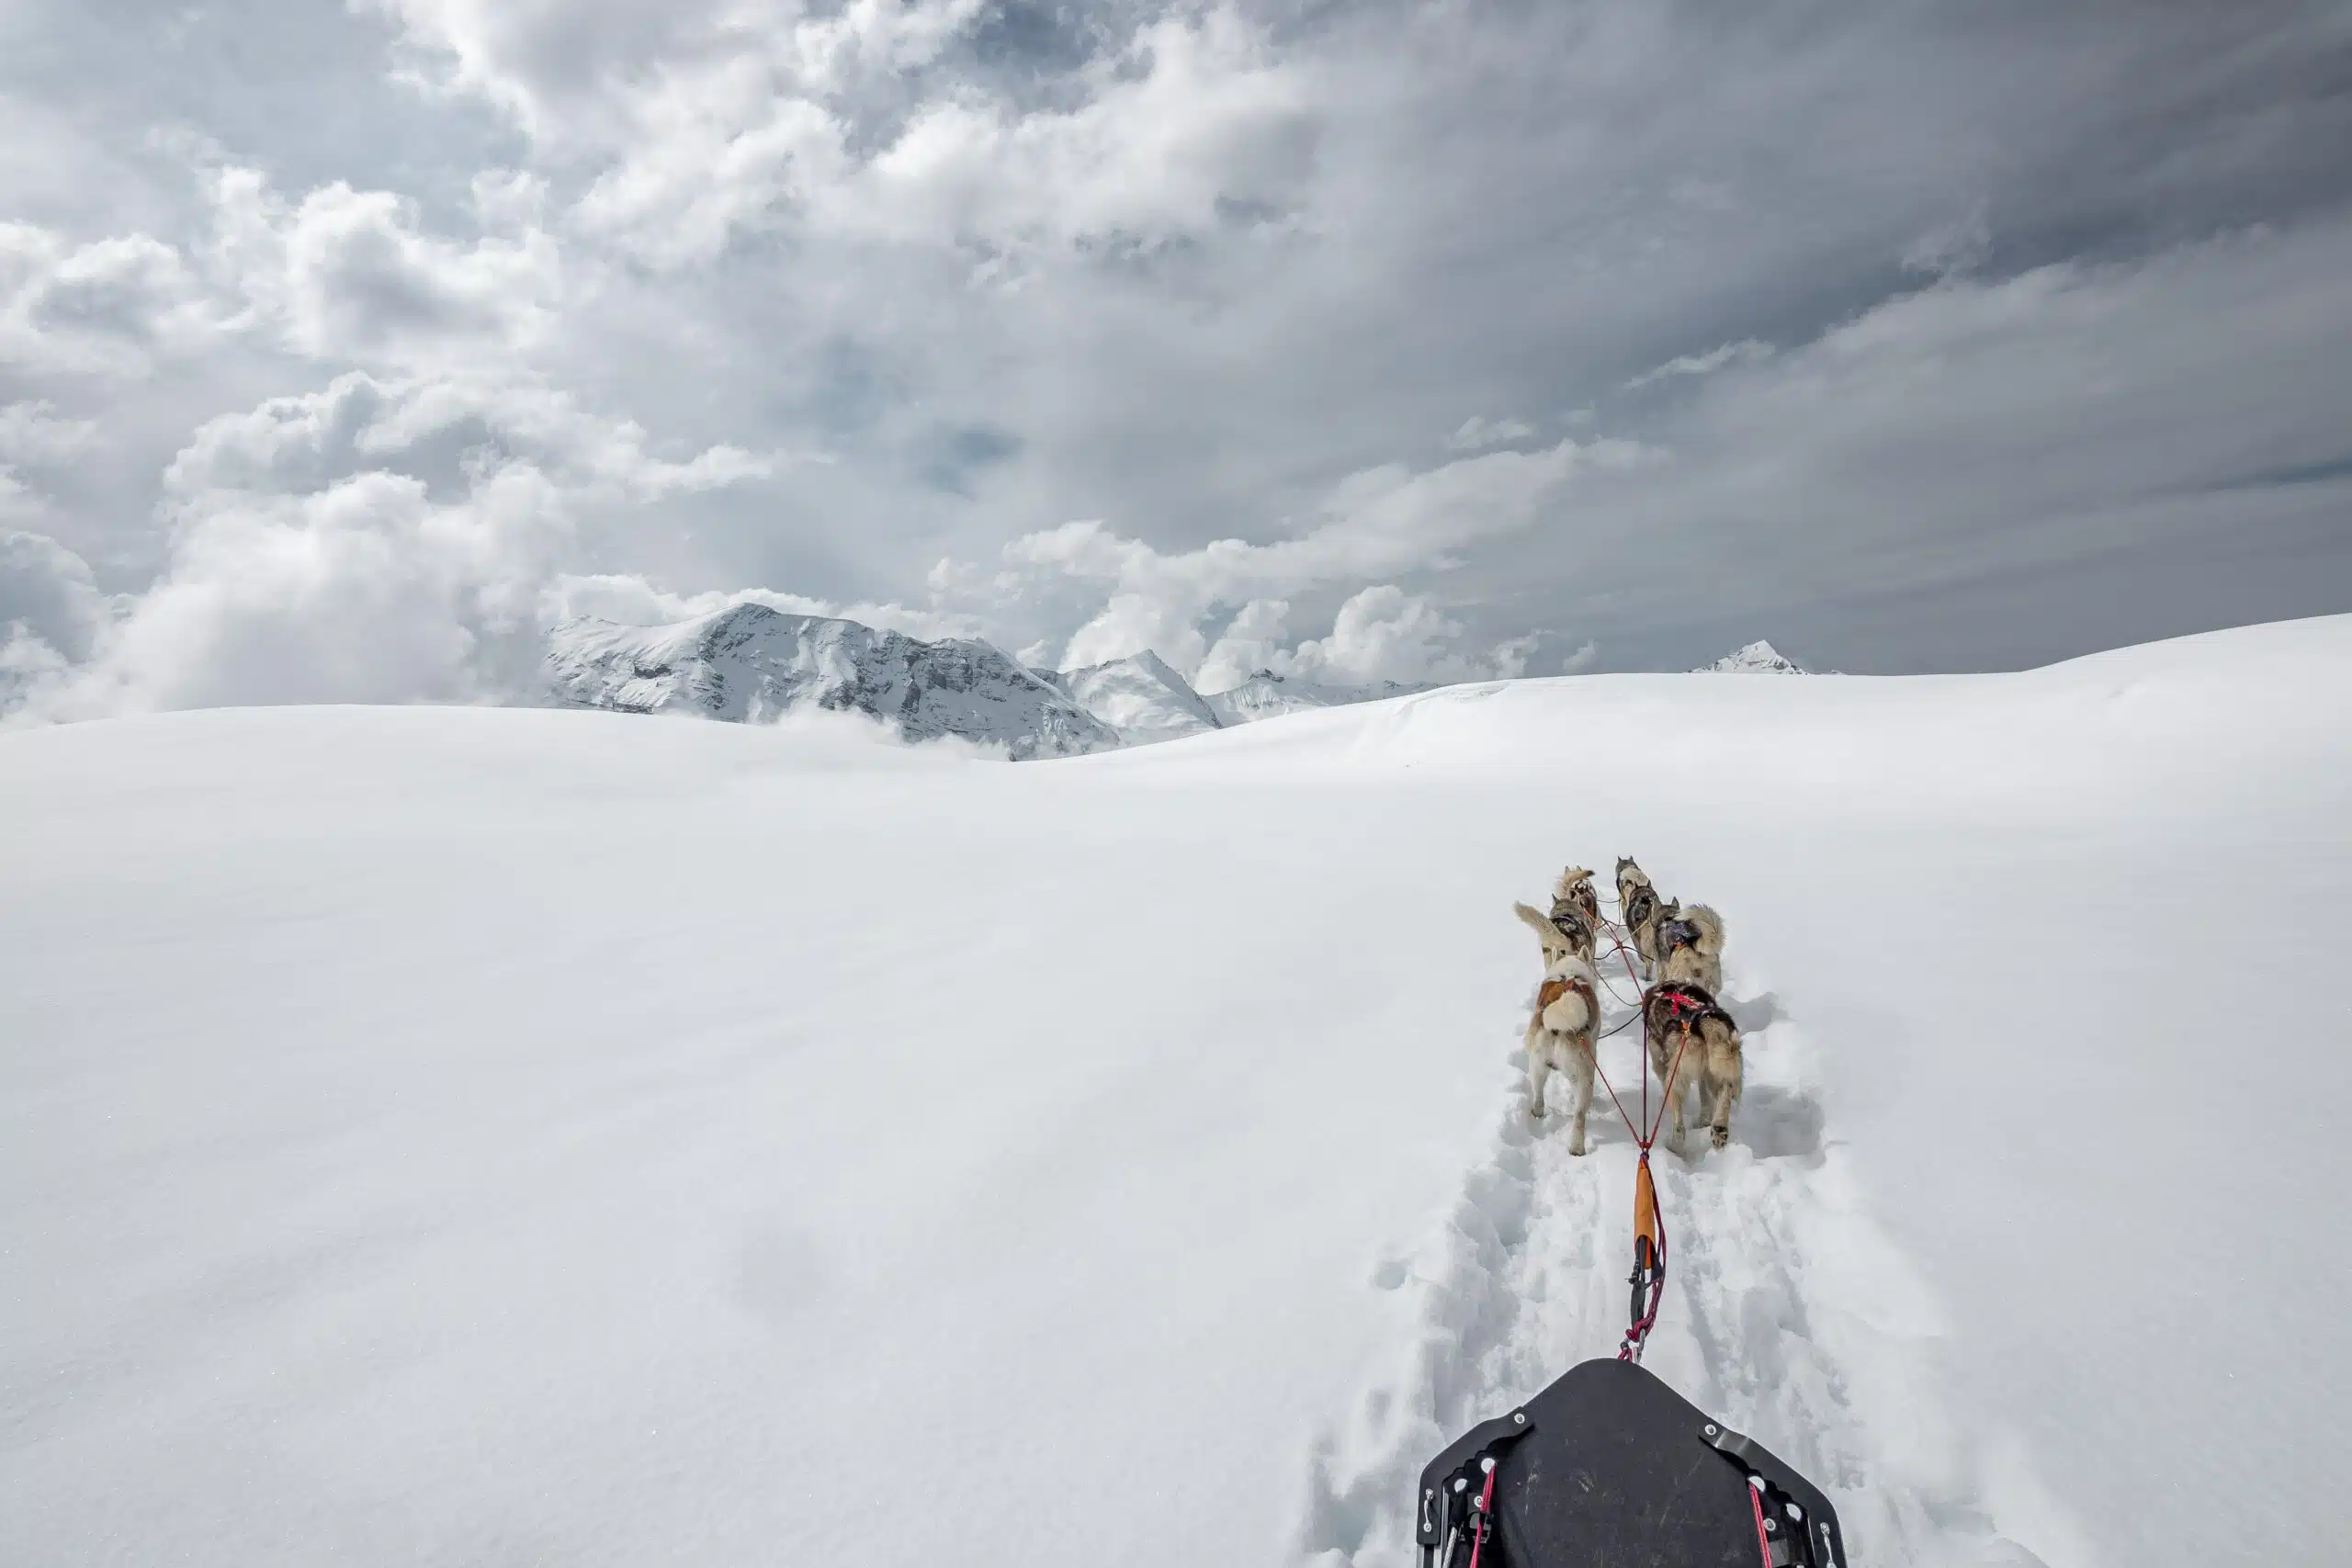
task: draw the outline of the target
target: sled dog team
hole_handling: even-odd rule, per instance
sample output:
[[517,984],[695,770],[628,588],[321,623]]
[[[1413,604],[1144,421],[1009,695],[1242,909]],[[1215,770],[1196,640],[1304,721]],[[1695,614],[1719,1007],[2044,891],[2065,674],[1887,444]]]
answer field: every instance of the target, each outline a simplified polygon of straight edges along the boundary
[[[1671,1114],[1668,1147],[1681,1154],[1687,1135],[1685,1099],[1695,1089],[1713,1148],[1726,1146],[1731,1111],[1742,1089],[1741,1036],[1734,1020],[1715,1000],[1722,985],[1723,923],[1713,908],[1664,899],[1632,858],[1618,859],[1615,874],[1621,913],[1645,985],[1641,1003],[1646,1049]],[[1585,1154],[1587,1117],[1592,1100],[1600,1007],[1596,956],[1603,928],[1591,870],[1571,864],[1558,877],[1548,916],[1521,902],[1514,912],[1538,934],[1546,968],[1524,1041],[1532,1115],[1543,1116],[1548,1078],[1555,1071],[1567,1075],[1577,1089],[1568,1150]]]

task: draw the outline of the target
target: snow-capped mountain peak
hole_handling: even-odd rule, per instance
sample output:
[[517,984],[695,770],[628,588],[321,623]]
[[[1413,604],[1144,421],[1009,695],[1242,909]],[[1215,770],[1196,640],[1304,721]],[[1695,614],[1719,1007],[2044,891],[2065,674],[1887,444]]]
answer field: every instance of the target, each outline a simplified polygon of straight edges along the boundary
[[1147,743],[1221,728],[1220,717],[1183,677],[1152,651],[1147,650],[1123,659],[1056,674],[1050,680],[1082,708],[1115,728],[1126,744]]
[[1698,672],[1782,673],[1787,674],[1806,673],[1804,668],[1781,654],[1766,640],[1758,639],[1720,658],[1711,663],[1698,667]]
[[631,712],[684,711],[737,722],[767,720],[801,705],[862,712],[892,724],[910,740],[949,736],[1004,746],[1015,760],[1100,750],[1121,744],[1116,730],[989,643],[955,639],[928,642],[841,619],[787,614],[749,602],[688,622],[636,627],[586,616],[565,624],[551,634],[546,665],[556,695],[581,705]]

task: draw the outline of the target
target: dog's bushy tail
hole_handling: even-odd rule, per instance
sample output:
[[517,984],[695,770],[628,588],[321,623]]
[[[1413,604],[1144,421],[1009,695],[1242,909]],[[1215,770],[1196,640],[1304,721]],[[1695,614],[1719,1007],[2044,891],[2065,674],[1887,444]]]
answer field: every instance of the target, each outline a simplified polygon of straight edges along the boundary
[[1680,910],[1679,918],[1690,922],[1700,933],[1697,947],[1702,955],[1712,961],[1720,961],[1725,941],[1721,917],[1709,906],[1699,904],[1690,906]]
[[1534,930],[1547,944],[1555,946],[1565,945],[1564,939],[1544,914],[1524,902],[1515,902],[1513,908],[1515,914],[1526,924]]

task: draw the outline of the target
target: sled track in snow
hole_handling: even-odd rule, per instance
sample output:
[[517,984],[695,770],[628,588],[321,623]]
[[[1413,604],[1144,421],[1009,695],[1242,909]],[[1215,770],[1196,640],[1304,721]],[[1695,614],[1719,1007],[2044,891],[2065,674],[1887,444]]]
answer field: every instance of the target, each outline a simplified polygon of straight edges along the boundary
[[[1652,1160],[1670,1245],[1668,1283],[1645,1364],[1700,1406],[1765,1443],[1825,1488],[1837,1502],[1856,1564],[2035,1564],[2039,1559],[1994,1533],[1963,1477],[1968,1467],[1948,1435],[1929,1344],[1939,1330],[1932,1305],[1893,1246],[1858,1206],[1847,1160],[1829,1134],[1804,1036],[1770,993],[1736,994],[1726,999],[1745,1035],[1746,1088],[1725,1151],[1709,1149],[1704,1125],[1693,1128],[1687,1156],[1658,1145]],[[1295,1559],[1325,1568],[1402,1568],[1414,1562],[1408,1507],[1420,1466],[1460,1431],[1529,1397],[1578,1361],[1613,1355],[1627,1319],[1636,1144],[1598,1088],[1585,1157],[1566,1153],[1566,1082],[1555,1083],[1552,1115],[1530,1119],[1521,1055],[1510,1050],[1511,1077],[1487,1155],[1471,1168],[1450,1214],[1413,1258],[1383,1261],[1373,1282],[1399,1297],[1396,1358],[1348,1418],[1321,1433],[1311,1455]],[[1639,1024],[1601,1043],[1601,1062],[1632,1113],[1640,1115]],[[1614,1027],[1631,1010],[1609,1005],[1603,1028]]]

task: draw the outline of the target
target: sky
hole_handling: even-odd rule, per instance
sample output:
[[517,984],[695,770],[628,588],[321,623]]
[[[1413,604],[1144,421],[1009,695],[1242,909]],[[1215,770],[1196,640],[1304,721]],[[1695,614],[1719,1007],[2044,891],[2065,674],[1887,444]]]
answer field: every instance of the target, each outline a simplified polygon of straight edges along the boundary
[[1811,666],[1875,673],[2012,668],[2220,626],[2352,609],[2352,6],[2245,1],[1395,0],[1065,5],[944,0],[372,0],[164,5],[11,0],[0,7],[0,703],[23,721],[231,703],[531,700],[547,628],[577,614],[652,625],[750,598],[929,636],[978,636],[1065,669],[1151,649],[1210,690],[1262,668],[1323,681],[1432,680],[1690,666],[1759,637]]

